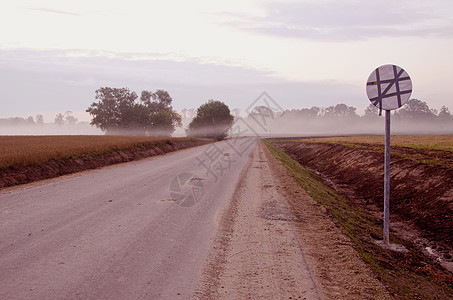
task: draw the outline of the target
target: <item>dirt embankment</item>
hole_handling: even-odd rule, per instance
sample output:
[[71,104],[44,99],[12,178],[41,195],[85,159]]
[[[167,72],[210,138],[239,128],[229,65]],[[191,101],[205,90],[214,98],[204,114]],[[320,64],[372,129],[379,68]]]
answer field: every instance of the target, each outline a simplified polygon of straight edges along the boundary
[[52,178],[60,176],[105,166],[144,158],[163,154],[183,149],[201,145],[211,142],[210,140],[186,140],[184,141],[171,141],[155,145],[149,148],[137,147],[125,150],[109,151],[103,154],[87,154],[81,155],[76,158],[68,158],[55,160],[51,160],[42,164],[25,166],[25,165],[11,167],[6,169],[0,170],[0,189],[6,187],[29,183],[35,181]]
[[[437,157],[440,162],[453,162],[453,153],[446,151],[434,150],[414,149],[403,147],[391,147],[391,194],[390,199],[391,219],[403,221],[414,225],[422,233],[423,237],[436,242],[440,246],[453,249],[453,168],[447,163],[442,166],[429,165],[419,162]],[[363,204],[376,208],[376,212],[381,212],[383,208],[384,155],[381,149],[370,150],[370,147],[355,148],[337,144],[292,142],[280,142],[275,144],[289,154],[300,163],[320,173],[324,178],[328,178],[334,186],[356,200],[358,204]],[[402,158],[416,155],[417,160]],[[451,255],[447,254],[446,258],[451,260]]]

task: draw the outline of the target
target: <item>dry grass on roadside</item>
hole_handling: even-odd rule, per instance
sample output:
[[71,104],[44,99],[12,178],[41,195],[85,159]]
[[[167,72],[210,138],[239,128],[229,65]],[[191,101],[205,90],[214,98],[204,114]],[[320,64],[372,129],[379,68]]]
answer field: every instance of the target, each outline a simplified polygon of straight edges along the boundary
[[175,142],[189,140],[189,138],[172,138],[150,137],[116,136],[82,136],[0,136],[0,169],[4,169],[12,166],[25,165],[33,165],[40,164],[55,159],[73,158],[82,155],[99,155],[113,151],[135,148],[141,148],[146,149],[158,144]]
[[[418,149],[443,150],[453,152],[453,135],[396,135],[391,137],[391,145],[394,146],[406,147]],[[321,142],[345,144],[373,144],[384,145],[385,141],[383,136],[347,136],[345,137],[329,137],[315,138],[303,139],[304,142]]]

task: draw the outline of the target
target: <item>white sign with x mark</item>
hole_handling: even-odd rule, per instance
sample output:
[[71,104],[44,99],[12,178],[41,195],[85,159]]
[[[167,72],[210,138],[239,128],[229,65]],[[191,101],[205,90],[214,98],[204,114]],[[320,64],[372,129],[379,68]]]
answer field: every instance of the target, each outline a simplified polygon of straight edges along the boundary
[[373,71],[370,75],[367,81],[367,86],[366,90],[368,97],[373,104],[381,110],[393,110],[399,108],[407,102],[412,92],[412,82],[407,72],[400,67],[391,64],[381,66]]

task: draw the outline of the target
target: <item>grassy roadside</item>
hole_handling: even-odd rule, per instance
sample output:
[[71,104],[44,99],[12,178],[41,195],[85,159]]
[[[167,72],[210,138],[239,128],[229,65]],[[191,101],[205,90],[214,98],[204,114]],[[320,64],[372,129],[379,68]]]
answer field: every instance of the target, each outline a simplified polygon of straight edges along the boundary
[[275,146],[268,140],[263,141],[276,158],[285,166],[304,189],[308,192],[310,196],[324,206],[340,225],[344,234],[351,238],[356,249],[366,263],[368,263],[393,296],[402,299],[449,299],[453,298],[452,278],[412,247],[410,243],[400,239],[391,233],[391,242],[405,245],[410,251],[406,253],[393,252],[382,248],[374,243],[373,238],[382,238],[382,223],[364,209],[356,205],[343,195],[325,185],[319,176],[302,166],[287,154]]
[[70,158],[77,158],[81,156],[90,156],[94,157],[116,151],[135,149],[149,149],[156,146],[167,144],[171,145],[195,140],[192,138],[172,138],[150,137],[122,136],[92,136],[86,135],[84,136],[0,136],[0,170],[20,166],[30,166],[42,164],[52,160],[62,160]]

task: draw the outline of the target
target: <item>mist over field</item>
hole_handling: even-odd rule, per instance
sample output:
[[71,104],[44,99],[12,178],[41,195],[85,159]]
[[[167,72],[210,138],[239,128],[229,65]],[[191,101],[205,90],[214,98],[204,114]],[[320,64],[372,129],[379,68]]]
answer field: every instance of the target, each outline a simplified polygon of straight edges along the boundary
[[[288,136],[345,135],[385,135],[384,127],[384,116],[375,120],[365,120],[361,119],[353,120],[282,120],[280,119],[268,120],[266,125],[262,126],[252,119],[245,119],[233,125],[233,130],[235,125],[247,132],[243,132],[242,135],[256,135],[265,137],[269,136],[282,137]],[[391,120],[391,135],[414,134],[449,134],[453,133],[453,123],[443,124],[430,122]]]
[[86,122],[70,125],[63,126],[55,124],[25,125],[0,125],[0,135],[101,135],[105,134],[102,131]]
[[[261,107],[253,109],[249,114],[238,109],[233,109],[234,122],[229,132],[229,137],[246,136],[278,137],[293,136],[338,135],[384,135],[384,111],[380,117],[377,111],[369,111],[363,116],[356,115],[354,108],[349,107],[351,113],[341,113],[332,111],[329,116],[329,108],[316,109],[310,112],[315,108],[278,112]],[[406,113],[409,109],[403,107],[401,112],[396,111],[391,114],[391,134],[453,134],[453,118],[449,113],[437,115],[426,109],[424,114],[414,116]],[[87,122],[77,122],[73,124],[40,123],[42,124],[33,123],[21,118],[11,118],[7,119],[0,119],[0,135],[102,135],[106,133]],[[187,136],[187,129],[196,114],[196,109],[185,109],[177,113],[181,115],[181,126],[175,128],[172,136],[177,137]],[[134,130],[123,129],[112,134],[127,135],[140,135]],[[215,129],[210,127],[203,129],[199,129],[199,134],[211,131]],[[336,107],[348,107],[341,104]]]
[[[296,136],[335,135],[384,135],[384,117],[372,122],[352,121],[337,122],[332,120],[314,121],[295,120],[291,122],[279,120],[268,121],[266,129],[263,128],[253,120],[245,118],[234,123],[230,133],[230,137],[245,136],[257,136],[266,137],[273,136],[277,137]],[[63,127],[50,124],[41,127],[29,126],[14,126],[0,127],[0,135],[105,135],[102,131],[85,123],[74,126],[67,126]],[[428,122],[396,121],[391,122],[391,133],[395,135],[398,134],[453,134],[453,124],[435,124]],[[187,135],[184,127],[177,127],[172,136],[177,137],[182,137]],[[121,135],[135,135],[131,132],[123,131]],[[212,130],[206,129],[206,133]]]

